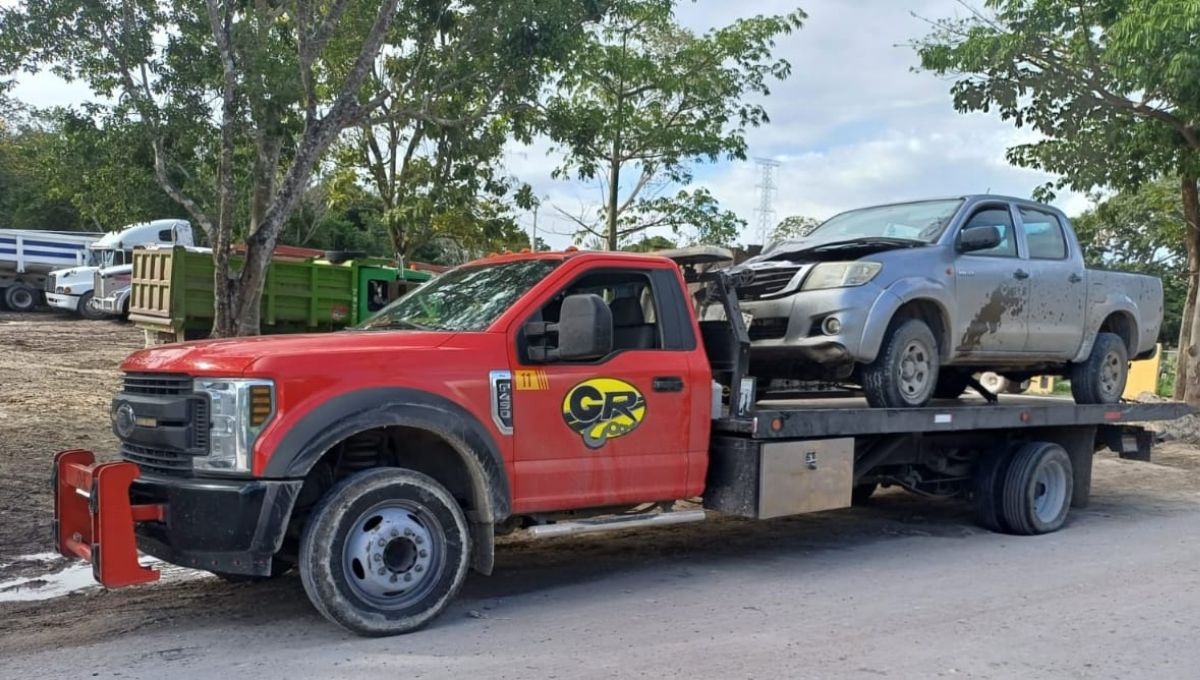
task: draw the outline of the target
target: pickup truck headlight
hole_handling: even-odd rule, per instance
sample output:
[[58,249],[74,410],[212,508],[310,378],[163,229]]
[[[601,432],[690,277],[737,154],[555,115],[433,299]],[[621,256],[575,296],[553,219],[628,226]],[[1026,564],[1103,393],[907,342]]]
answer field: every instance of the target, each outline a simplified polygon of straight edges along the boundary
[[879,272],[882,267],[881,263],[856,261],[857,262],[831,262],[816,264],[805,279],[801,290],[815,290],[832,288],[861,286],[873,279]]
[[273,381],[257,379],[224,379],[196,378],[193,389],[210,397],[210,455],[194,458],[194,469],[204,471],[249,473],[252,468],[253,445],[264,427],[274,414],[275,392]]

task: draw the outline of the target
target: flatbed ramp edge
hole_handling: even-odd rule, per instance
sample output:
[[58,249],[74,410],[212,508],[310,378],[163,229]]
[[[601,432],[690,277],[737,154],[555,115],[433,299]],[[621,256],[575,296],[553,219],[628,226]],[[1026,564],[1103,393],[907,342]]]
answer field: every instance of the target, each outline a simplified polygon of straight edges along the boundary
[[997,404],[975,403],[967,401],[935,403],[927,407],[908,409],[869,408],[859,399],[818,399],[785,403],[764,402],[758,406],[751,417],[718,419],[713,422],[716,433],[748,435],[756,439],[791,439],[917,433],[957,432],[979,430],[1000,430],[1040,427],[1118,426],[1172,420],[1194,413],[1186,403],[1174,402],[1125,403],[1101,405],[1080,405],[1066,399],[1026,397]]

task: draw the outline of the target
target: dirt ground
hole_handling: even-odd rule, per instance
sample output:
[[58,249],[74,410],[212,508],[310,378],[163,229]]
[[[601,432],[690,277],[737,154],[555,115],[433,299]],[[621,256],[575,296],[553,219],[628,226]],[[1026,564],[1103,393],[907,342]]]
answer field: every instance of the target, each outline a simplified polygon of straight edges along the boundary
[[[119,385],[118,362],[143,345],[142,332],[128,324],[111,321],[88,321],[46,312],[25,314],[0,311],[0,522],[0,565],[10,562],[14,556],[47,551],[52,505],[49,482],[51,454],[67,448],[88,448],[110,456],[118,444],[110,429],[108,411],[112,395]],[[0,567],[0,581],[7,575]]]
[[[218,668],[281,678],[286,666],[297,676],[348,677],[385,666],[419,671],[412,676],[615,677],[638,645],[665,645],[661,657],[632,654],[648,676],[800,677],[785,664],[801,646],[830,665],[809,667],[812,677],[871,677],[879,674],[833,653],[845,639],[795,639],[801,627],[826,625],[802,635],[880,626],[879,616],[899,616],[912,627],[987,625],[953,654],[978,655],[974,646],[1015,626],[1024,635],[1091,635],[1077,626],[1042,630],[1047,624],[1013,611],[1030,574],[1012,572],[1014,562],[1046,575],[1066,564],[1058,578],[1077,601],[1055,601],[1057,616],[1083,606],[1113,609],[1104,629],[1145,628],[1146,607],[1191,608],[1170,614],[1180,635],[1200,635],[1200,528],[1200,451],[1174,441],[1158,447],[1154,464],[1123,461],[1105,453],[1097,458],[1091,508],[1074,514],[1065,532],[1025,540],[991,534],[974,526],[963,504],[924,499],[896,490],[884,491],[870,507],[764,522],[726,520],[617,535],[542,541],[502,540],[493,577],[471,576],[460,600],[432,629],[390,644],[349,638],[314,614],[295,576],[257,585],[231,585],[207,576],[115,591],[90,590],[36,602],[0,602],[0,677],[95,677],[72,665],[81,646],[105,677],[153,677],[169,667],[177,677],[204,677]],[[119,382],[119,360],[142,345],[141,334],[129,325],[68,319],[47,314],[0,313],[0,581],[66,566],[52,557],[13,564],[18,556],[50,552],[50,454],[63,448],[87,447],[111,455],[117,445],[109,429],[108,403]],[[1127,673],[1094,673],[1060,659],[1066,666],[1030,664],[988,667],[969,677],[1132,677]],[[933,677],[943,658],[928,650],[888,665],[894,677]],[[1086,599],[1129,579],[1134,572],[1123,608]],[[764,654],[750,665],[721,666],[739,655],[725,641],[736,639]],[[920,599],[931,593],[954,593],[964,592],[924,613]],[[580,665],[595,650],[615,666]],[[1155,677],[1195,677],[1170,665]],[[747,632],[749,626],[762,619],[775,634]],[[733,637],[706,638],[713,624]],[[904,636],[904,623],[878,634]],[[541,650],[525,661],[526,645]]]

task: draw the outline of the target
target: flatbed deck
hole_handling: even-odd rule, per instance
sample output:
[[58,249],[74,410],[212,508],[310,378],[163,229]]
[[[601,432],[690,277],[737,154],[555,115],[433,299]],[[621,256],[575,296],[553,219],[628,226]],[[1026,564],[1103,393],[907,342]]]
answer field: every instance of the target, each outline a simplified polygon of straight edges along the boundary
[[934,402],[927,407],[910,409],[870,408],[862,398],[823,398],[781,401],[761,401],[751,418],[727,418],[714,421],[714,430],[719,433],[748,435],[755,439],[813,438],[904,433],[925,433],[1041,427],[1068,427],[1133,424],[1170,420],[1194,413],[1189,406],[1181,402],[1125,403],[1105,405],[1080,405],[1067,398],[1029,396],[1002,397],[999,403],[989,404],[980,398],[969,397],[958,400]]

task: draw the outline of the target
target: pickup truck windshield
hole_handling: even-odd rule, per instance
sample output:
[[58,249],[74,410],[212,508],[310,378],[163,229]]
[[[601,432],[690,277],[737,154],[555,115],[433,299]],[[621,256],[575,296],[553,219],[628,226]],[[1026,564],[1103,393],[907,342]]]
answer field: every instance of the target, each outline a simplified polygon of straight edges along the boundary
[[818,226],[801,240],[783,242],[771,250],[795,250],[798,246],[806,249],[825,244],[886,240],[891,241],[911,241],[921,243],[932,243],[941,235],[962,204],[960,199],[939,201],[929,201],[874,207],[850,211],[837,215]]
[[523,295],[558,265],[560,260],[532,259],[492,265],[470,266],[452,270],[388,305],[352,330],[388,330],[484,331],[516,300]]

